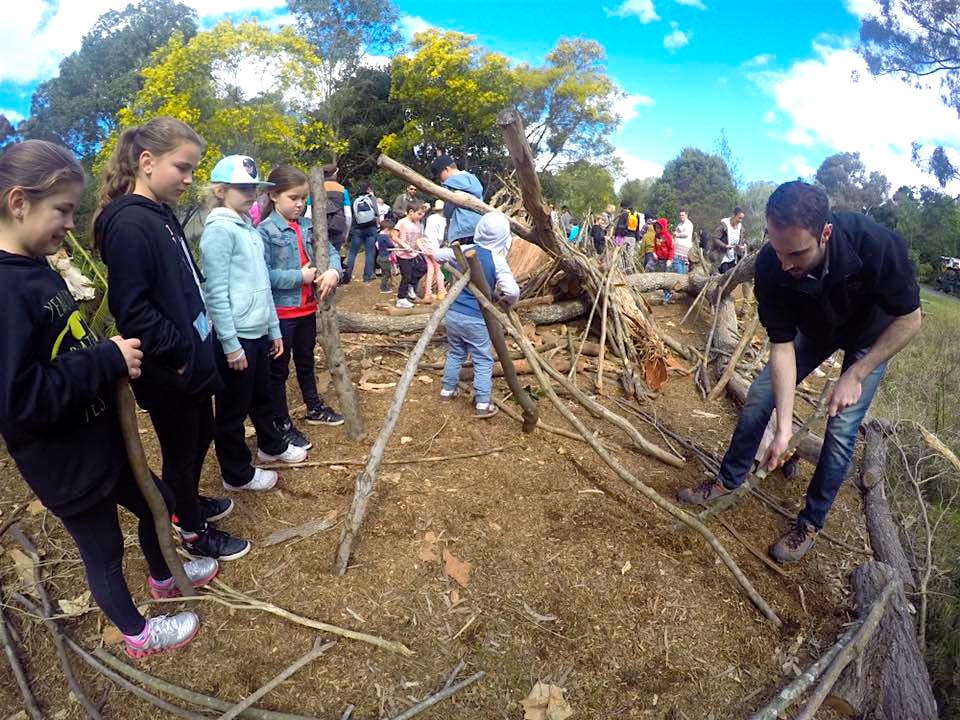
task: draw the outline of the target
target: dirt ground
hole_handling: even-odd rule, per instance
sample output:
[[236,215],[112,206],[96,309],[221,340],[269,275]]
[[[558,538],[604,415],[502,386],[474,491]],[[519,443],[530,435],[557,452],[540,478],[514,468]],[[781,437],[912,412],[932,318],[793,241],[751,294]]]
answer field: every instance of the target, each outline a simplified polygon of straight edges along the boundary
[[[439,688],[459,660],[466,662],[461,678],[483,669],[485,678],[419,716],[440,719],[524,717],[520,702],[539,679],[563,686],[576,718],[742,718],[759,707],[835,638],[852,609],[844,577],[864,557],[821,539],[806,560],[779,577],[716,523],[715,532],[786,625],[779,631],[761,617],[699,535],[675,533],[671,520],[619,481],[584,444],[539,431],[527,437],[506,414],[475,421],[468,402],[438,403],[439,372],[426,371],[414,382],[385,457],[392,460],[503,448],[482,458],[384,467],[351,567],[343,579],[330,574],[340,526],[299,541],[264,547],[258,544],[272,532],[349,508],[357,465],[286,470],[276,492],[236,497],[237,509],[221,526],[255,543],[248,557],[222,566],[222,579],[239,589],[307,617],[401,641],[416,652],[410,659],[346,639],[266,697],[258,707],[335,719],[349,702],[362,720],[392,717]],[[209,602],[192,604],[202,618],[202,629],[191,646],[138,664],[151,675],[234,703],[253,691],[310,648],[317,634],[266,613],[236,612]],[[703,402],[689,378],[673,374],[651,406],[662,423],[721,454],[737,417],[730,401]],[[49,718],[83,718],[79,705],[70,700],[47,633],[4,600],[38,698]],[[46,512],[25,513],[20,524],[45,552],[44,577],[54,599],[73,599],[87,589],[75,549],[59,523]],[[357,391],[369,431],[362,443],[349,442],[342,428],[301,427],[314,444],[310,460],[363,460],[394,391]],[[343,335],[354,378],[372,360],[373,382],[394,383],[401,368],[412,339]],[[108,718],[141,719],[164,715],[74,661],[80,681]],[[784,521],[750,497],[724,516],[734,529],[761,552],[780,534]],[[630,469],[665,496],[704,477],[695,460],[678,471],[630,451],[617,452]],[[856,547],[864,547],[864,532],[856,492],[845,486],[827,524],[828,531]],[[0,460],[0,523],[32,498],[8,456]],[[146,570],[129,516],[124,517],[128,543],[125,574],[136,599],[147,600]],[[686,299],[668,306],[654,305],[655,317],[679,337],[699,345],[705,333],[703,318],[677,329]],[[377,284],[355,282],[339,290],[339,307],[368,311],[393,297],[377,294]],[[799,478],[789,483],[777,472],[764,487],[790,509],[799,509],[812,468],[804,464]],[[105,620],[96,609],[60,625],[90,650],[100,644]],[[8,666],[0,668],[0,718],[16,712],[21,704]],[[10,555],[14,542],[7,535],[0,560],[6,597],[21,584]],[[472,566],[465,588],[444,573],[443,550]],[[146,414],[140,416],[151,465],[159,471],[159,451]],[[209,453],[202,492],[221,493],[215,457]],[[622,443],[614,428],[577,413],[604,438]],[[539,402],[544,421],[561,427],[565,423],[544,398]],[[644,512],[636,513],[594,483],[635,499]],[[429,349],[427,362],[442,362],[445,344],[437,342]],[[425,543],[428,532],[438,538],[431,561]],[[638,424],[640,432],[662,444],[650,425]],[[291,379],[291,406],[299,405],[299,393]],[[494,392],[503,397],[507,386],[496,379]],[[182,606],[150,607],[153,614]]]

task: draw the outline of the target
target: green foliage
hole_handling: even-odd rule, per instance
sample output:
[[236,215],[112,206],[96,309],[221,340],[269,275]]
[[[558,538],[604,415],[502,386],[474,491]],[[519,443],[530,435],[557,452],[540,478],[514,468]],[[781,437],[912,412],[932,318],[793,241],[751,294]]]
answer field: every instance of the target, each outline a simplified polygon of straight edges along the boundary
[[137,5],[131,4],[122,10],[112,10],[102,15],[83,39],[80,49],[63,59],[57,76],[39,85],[32,96],[30,117],[21,124],[19,131],[24,137],[53,140],[72,149],[81,157],[94,154],[103,138],[116,128],[116,114],[142,87],[138,72],[154,51],[165,44],[175,32],[189,39],[196,31],[196,13],[186,5],[168,0],[142,0]]
[[588,211],[595,216],[616,200],[613,183],[613,177],[608,169],[585,160],[566,165],[557,171],[548,171],[541,174],[541,181],[545,197],[557,208],[567,205],[578,222],[582,222]]
[[0,113],[0,147],[2,147],[8,143],[14,141],[16,134],[16,130],[12,124],[4,114]]
[[741,159],[734,156],[724,128],[721,128],[720,134],[715,143],[714,154],[720,157],[726,165],[729,171],[734,184],[738,188],[742,187],[743,183],[743,179],[741,169]]
[[875,219],[900,233],[907,243],[911,258],[915,262],[919,279],[923,282],[932,282],[938,274],[942,256],[960,256],[960,203],[951,196],[929,188],[924,188],[918,193],[909,188],[903,187],[898,190],[889,201],[885,203],[873,214]]
[[624,182],[621,186],[618,196],[619,202],[626,202],[628,206],[641,212],[646,212],[649,202],[651,190],[655,182],[655,178],[646,178],[642,179],[631,179]]
[[[118,111],[116,122],[118,128],[142,123],[151,117],[169,115],[187,122],[206,140],[209,146],[194,178],[200,185],[206,181],[213,166],[223,155],[241,152],[253,156],[266,169],[277,163],[304,163],[326,150],[340,151],[344,144],[336,140],[327,126],[311,117],[303,98],[313,97],[319,61],[312,47],[289,27],[275,32],[254,23],[233,24],[224,21],[208,31],[198,33],[188,41],[177,34],[153,55],[149,65],[142,70],[143,86],[127,106]],[[266,90],[256,95],[244,87],[253,71],[271,79]],[[115,140],[115,134],[102,146],[101,161],[112,150]]]
[[838,153],[825,158],[816,172],[815,179],[824,189],[829,197],[832,209],[859,212],[868,212],[882,205],[890,188],[890,184],[884,175],[876,171],[868,173],[857,152],[852,153]]
[[744,210],[745,217],[750,219],[749,223],[745,223],[744,228],[748,242],[752,247],[757,246],[762,242],[764,231],[766,227],[766,205],[769,197],[776,188],[778,184],[768,181],[756,181],[748,184],[741,194],[737,204]]
[[614,103],[623,94],[607,75],[604,65],[606,57],[602,46],[597,41],[582,39],[560,39],[545,59],[544,65],[534,68],[524,63],[515,69],[517,88],[516,106],[524,121],[527,137],[536,156],[546,152],[547,158],[540,167],[547,169],[560,157],[571,163],[584,158],[608,165],[614,150],[608,138],[620,122],[614,110]]
[[[737,192],[729,170],[723,159],[716,155],[709,155],[696,148],[685,148],[680,155],[667,163],[661,176],[653,183],[647,207],[661,217],[667,217],[673,224],[678,217],[679,210],[685,209],[696,229],[706,229],[710,232],[718,224],[721,218],[729,216],[737,201]],[[748,228],[755,219],[747,217],[744,226]]]
[[445,152],[455,158],[462,169],[484,168],[498,171],[505,167],[501,136],[495,125],[496,114],[509,103],[516,91],[516,79],[505,56],[486,51],[474,42],[474,37],[454,32],[427,31],[415,35],[410,54],[394,57],[391,67],[392,83],[390,97],[402,110],[403,127],[400,131],[386,134],[378,145],[382,151],[394,156],[412,153],[418,163],[425,164]]

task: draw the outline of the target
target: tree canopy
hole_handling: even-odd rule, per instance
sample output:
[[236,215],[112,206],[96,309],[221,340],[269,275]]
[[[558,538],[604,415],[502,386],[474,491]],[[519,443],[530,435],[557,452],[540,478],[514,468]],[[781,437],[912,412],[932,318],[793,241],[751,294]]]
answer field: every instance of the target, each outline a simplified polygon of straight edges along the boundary
[[882,173],[873,171],[868,174],[858,152],[853,153],[838,153],[825,158],[815,174],[815,181],[824,188],[829,198],[833,209],[860,212],[869,212],[883,204],[890,189],[890,183]]
[[[711,229],[724,217],[729,216],[738,199],[736,188],[726,163],[718,155],[710,155],[696,148],[685,148],[678,156],[667,163],[660,178],[651,186],[647,209],[671,220],[677,218],[680,210],[685,209],[694,226]],[[754,218],[746,218],[744,227],[749,227]]]
[[614,202],[616,198],[612,173],[606,168],[583,159],[555,170],[542,173],[541,180],[545,196],[558,208],[566,204],[578,221],[582,221],[589,211],[593,216],[603,211],[607,205]]
[[[218,159],[228,153],[247,153],[264,165],[307,161],[313,155],[329,148],[342,149],[328,128],[311,116],[319,60],[310,44],[288,27],[275,32],[255,23],[232,24],[223,21],[209,31],[198,33],[188,40],[177,33],[152,56],[150,62],[142,71],[143,87],[117,115],[117,126],[121,128],[141,123],[152,117],[164,115],[173,116],[190,124],[208,143],[208,150],[197,172],[197,180],[203,182]],[[104,146],[101,156],[112,149],[114,135]]]
[[155,50],[165,44],[175,32],[188,40],[196,33],[196,14],[189,6],[169,0],[142,0],[121,10],[112,10],[103,14],[83,39],[80,49],[63,59],[57,76],[39,85],[32,96],[30,117],[17,128],[22,137],[53,140],[70,148],[83,158],[95,152],[105,136],[115,129],[117,112],[140,90],[142,83],[139,71]]
[[642,212],[646,212],[650,196],[651,188],[655,182],[655,178],[645,178],[641,179],[630,179],[626,181],[621,185],[618,197],[621,202],[626,202],[628,206]]

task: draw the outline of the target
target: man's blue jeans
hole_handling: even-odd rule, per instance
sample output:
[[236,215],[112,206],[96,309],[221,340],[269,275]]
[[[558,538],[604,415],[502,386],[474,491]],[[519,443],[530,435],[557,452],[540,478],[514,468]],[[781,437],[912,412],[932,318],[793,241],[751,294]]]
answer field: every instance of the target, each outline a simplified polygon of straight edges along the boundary
[[376,252],[375,246],[378,230],[375,226],[353,229],[345,272],[345,279],[349,280],[352,276],[355,260],[360,248],[364,247],[364,262],[363,281],[368,282],[374,278],[376,266],[375,260]]
[[472,358],[474,374],[474,391],[476,403],[489,403],[492,390],[492,372],[494,363],[489,333],[482,317],[476,317],[449,310],[444,319],[444,324],[448,342],[448,351],[443,372],[442,385],[443,390],[454,390],[458,385],[462,366],[468,355]]
[[[686,260],[680,256],[675,256],[674,260],[670,263],[666,269],[667,272],[672,272],[682,274],[687,274],[687,267]],[[672,298],[672,293],[666,288],[663,292],[663,302],[666,303]]]
[[[821,529],[849,467],[857,433],[886,369],[885,363],[877,367],[862,381],[860,400],[828,420],[823,445],[813,477],[807,489],[806,504],[799,517]],[[751,468],[765,429],[775,406],[770,369],[768,364],[751,385],[729,447],[724,457],[718,476],[728,490],[741,485]],[[836,348],[814,346],[807,338],[799,334],[794,341],[795,346],[798,383],[834,352]],[[842,371],[846,372],[849,366],[867,353],[867,349],[845,352]]]

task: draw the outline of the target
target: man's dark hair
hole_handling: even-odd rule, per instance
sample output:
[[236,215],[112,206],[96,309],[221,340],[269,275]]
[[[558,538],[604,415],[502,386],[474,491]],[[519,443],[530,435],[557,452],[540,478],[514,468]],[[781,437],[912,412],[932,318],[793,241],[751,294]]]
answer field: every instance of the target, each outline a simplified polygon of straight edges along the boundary
[[797,180],[784,183],[775,189],[769,198],[766,207],[766,216],[769,223],[780,228],[798,227],[807,230],[815,237],[819,237],[829,217],[829,200],[823,188]]
[[361,195],[370,193],[370,183],[367,181],[365,181],[360,184],[359,190]]
[[621,209],[627,209],[631,206],[628,200],[624,199],[625,200],[621,200],[620,205]]
[[567,205],[563,205],[562,208],[562,210],[569,210],[568,206]]
[[444,154],[435,158],[431,164],[431,169],[433,177],[439,177],[442,171],[450,167],[456,167],[456,164],[454,160],[451,156]]
[[733,211],[732,215],[735,216],[744,212],[741,207],[737,206],[735,206],[733,210]]

